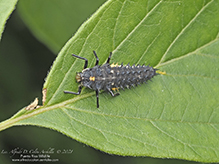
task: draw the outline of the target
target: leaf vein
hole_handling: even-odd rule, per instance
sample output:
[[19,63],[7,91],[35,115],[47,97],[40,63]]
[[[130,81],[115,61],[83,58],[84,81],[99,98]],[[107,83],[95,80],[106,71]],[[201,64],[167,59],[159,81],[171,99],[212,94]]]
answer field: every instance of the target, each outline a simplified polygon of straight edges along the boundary
[[[49,104],[55,96],[61,87],[63,83],[64,82],[66,77],[70,72],[70,69],[71,71],[74,65],[76,60],[79,60],[77,59],[76,59],[71,66],[70,68],[69,66],[69,68],[64,76],[64,77],[57,88],[56,89],[53,95],[50,99],[47,104]],[[83,50],[85,46],[84,45],[86,44],[89,37],[93,32],[95,30],[99,23],[99,20],[98,23],[97,22],[92,30],[86,38],[82,47],[82,48],[79,53],[80,54]],[[74,44],[72,44],[68,47],[66,55],[67,53],[68,55],[68,51],[69,52],[71,48]],[[100,18],[101,20],[101,18],[104,14],[104,11]]]
[[[102,133],[102,135],[106,140],[108,143],[108,140],[106,136],[104,135],[103,131],[91,125],[81,121],[81,120],[76,119],[76,118],[69,114],[67,110],[63,108],[62,107],[62,111],[70,118],[76,121],[77,122],[78,122],[83,125],[95,130],[98,132],[100,132],[101,135]],[[85,138],[87,138],[86,135]],[[82,134],[81,132],[80,135]]]
[[150,121],[151,124],[162,133],[173,139],[178,142],[185,146],[189,147],[193,152],[194,150],[194,154],[195,153],[201,157],[202,157],[191,145],[180,140],[180,139],[173,136],[169,134],[160,128],[154,123],[152,122],[154,121]]
[[122,44],[126,41],[127,41],[127,40],[135,31],[139,26],[140,28],[140,26],[148,16],[149,15],[153,12],[151,11],[154,11],[161,3],[162,2],[164,1],[162,0],[158,2],[145,16],[137,25],[137,27],[136,25],[133,29],[121,42],[114,50],[115,51],[119,49],[119,46],[120,48]]
[[202,10],[203,12],[205,8],[206,10],[206,7],[210,4],[212,4],[210,3],[214,1],[212,1],[207,4],[202,8],[201,9],[194,17],[194,18],[190,20],[192,21],[189,21],[187,25],[183,28],[182,29],[179,33],[171,43],[165,52],[161,59],[157,65],[160,65],[163,61],[168,52],[172,47],[174,44],[178,39],[184,32],[195,20],[202,12]]

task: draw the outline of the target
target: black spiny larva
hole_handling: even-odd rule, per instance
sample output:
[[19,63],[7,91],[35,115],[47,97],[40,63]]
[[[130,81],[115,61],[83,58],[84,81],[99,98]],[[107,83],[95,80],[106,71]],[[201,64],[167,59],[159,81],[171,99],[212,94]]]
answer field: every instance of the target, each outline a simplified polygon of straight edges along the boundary
[[73,56],[80,59],[85,60],[84,69],[82,72],[77,73],[76,78],[77,82],[81,84],[79,85],[78,89],[78,92],[64,91],[64,93],[66,93],[78,95],[81,93],[82,86],[87,87],[96,91],[97,104],[97,108],[99,108],[99,94],[100,90],[104,90],[110,93],[113,97],[118,95],[120,94],[119,92],[115,93],[112,92],[120,88],[124,90],[125,87],[128,88],[136,86],[149,80],[159,73],[155,71],[158,70],[152,67],[143,65],[131,66],[129,64],[125,65],[121,64],[122,65],[114,64],[109,64],[111,57],[112,53],[111,52],[106,63],[102,65],[98,65],[99,61],[99,59],[97,56],[95,51],[93,51],[94,54],[96,58],[96,63],[94,67],[92,68],[87,68],[88,63],[88,59],[73,54],[72,56]]

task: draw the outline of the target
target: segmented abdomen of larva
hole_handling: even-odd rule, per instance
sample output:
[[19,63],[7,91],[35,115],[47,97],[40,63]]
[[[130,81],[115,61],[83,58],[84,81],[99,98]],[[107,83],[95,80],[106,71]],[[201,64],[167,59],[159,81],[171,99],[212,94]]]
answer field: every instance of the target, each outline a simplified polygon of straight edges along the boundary
[[105,64],[101,66],[96,66],[88,70],[83,74],[87,74],[87,79],[89,76],[89,80],[82,82],[83,85],[92,89],[97,90],[104,90],[108,91],[112,89],[113,88],[121,88],[121,89],[125,88],[129,88],[132,86],[136,86],[149,80],[155,76],[156,75],[157,75],[156,71],[157,70],[152,67],[143,65],[139,65],[135,66],[136,65],[130,66],[129,64],[127,65],[113,65]]
[[134,66],[136,65],[130,66],[129,64],[125,66],[122,66],[124,65],[111,67],[112,79],[111,88],[129,88],[132,86],[136,86],[151,79],[152,77],[156,75],[156,69],[155,69],[152,67],[147,66],[143,65],[142,66],[140,65]]

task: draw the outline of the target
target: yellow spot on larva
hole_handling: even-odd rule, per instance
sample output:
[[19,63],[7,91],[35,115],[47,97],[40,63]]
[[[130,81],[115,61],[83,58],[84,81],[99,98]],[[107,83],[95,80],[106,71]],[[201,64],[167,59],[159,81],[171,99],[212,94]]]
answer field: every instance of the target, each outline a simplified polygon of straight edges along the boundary
[[160,71],[155,71],[158,73],[162,75],[166,75],[166,74],[165,70],[164,72]]
[[112,88],[113,91],[119,91],[119,88]]
[[113,63],[109,66],[114,67],[118,67],[119,66],[117,62],[116,64]]
[[95,81],[95,77],[93,76],[92,75],[89,79],[91,80],[89,81]]

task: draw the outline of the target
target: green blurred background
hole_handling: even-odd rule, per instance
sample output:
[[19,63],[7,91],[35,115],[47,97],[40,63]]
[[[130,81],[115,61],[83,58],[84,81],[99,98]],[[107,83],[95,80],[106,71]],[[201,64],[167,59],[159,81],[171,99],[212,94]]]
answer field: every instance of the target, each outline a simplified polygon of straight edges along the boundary
[[[52,0],[21,0],[7,22],[2,38],[0,46],[0,96],[1,112],[0,117],[1,121],[5,120],[10,117],[23,107],[27,105],[37,97],[41,100],[42,96],[41,92],[44,81],[52,64],[61,48],[74,34],[83,22],[93,14],[106,0]],[[9,151],[17,148],[31,150],[31,149],[46,150],[52,148],[55,150],[73,150],[73,153],[67,154],[59,154],[57,153],[51,154],[51,159],[58,159],[60,163],[77,163],[86,164],[91,163],[98,164],[119,163],[134,164],[148,163],[152,164],[159,163],[166,163],[191,164],[197,162],[193,162],[170,159],[157,159],[146,157],[124,157],[106,154],[88,146],[78,142],[58,132],[49,129],[31,126],[21,126],[9,128],[0,133],[0,163],[8,164],[13,163],[11,159],[16,157],[2,152]]]

